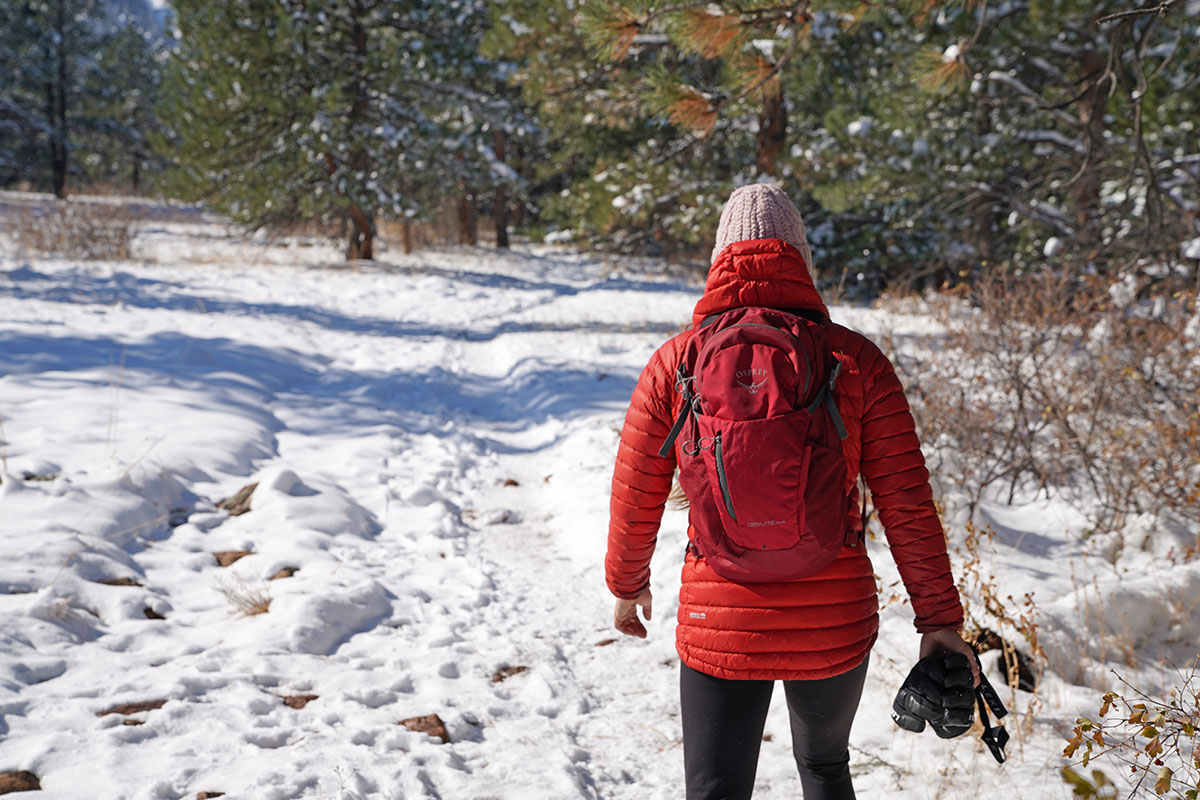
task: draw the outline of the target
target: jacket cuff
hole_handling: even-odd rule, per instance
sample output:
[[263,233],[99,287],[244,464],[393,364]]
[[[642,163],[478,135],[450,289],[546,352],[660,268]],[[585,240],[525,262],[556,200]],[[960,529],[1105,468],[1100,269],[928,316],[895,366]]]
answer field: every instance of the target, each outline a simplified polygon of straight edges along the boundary
[[643,592],[649,588],[649,582],[633,592],[620,590],[609,583],[608,586],[609,590],[613,596],[619,599],[631,600],[635,599]]
[[923,634],[935,632],[941,630],[951,630],[960,632],[964,626],[964,620],[961,614],[957,618],[945,619],[940,620],[936,619],[924,621],[920,621],[914,620],[914,624],[918,633]]

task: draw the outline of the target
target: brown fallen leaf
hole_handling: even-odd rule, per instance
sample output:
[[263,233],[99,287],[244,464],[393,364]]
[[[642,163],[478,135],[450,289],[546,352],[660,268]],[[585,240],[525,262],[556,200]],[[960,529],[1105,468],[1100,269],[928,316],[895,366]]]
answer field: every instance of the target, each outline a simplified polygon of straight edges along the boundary
[[511,478],[507,478],[509,479],[505,479],[502,485],[505,487],[516,487],[520,485],[519,482]]
[[267,580],[273,580],[291,577],[300,569],[297,567],[293,567],[289,566],[281,568]]
[[144,608],[144,614],[147,619],[158,620],[162,620],[166,617],[162,615],[156,611],[148,607]]
[[24,770],[0,773],[0,794],[41,790],[39,781],[35,774]]
[[225,795],[225,792],[213,791],[202,791],[197,794],[197,800],[211,800]]
[[213,554],[219,566],[223,567],[227,567],[244,557],[252,554],[252,551],[222,551],[220,552],[214,552]]
[[130,577],[119,577],[117,578],[109,578],[96,581],[99,583],[105,585],[127,587],[140,587],[143,585]]
[[604,647],[612,644],[617,641],[614,637],[596,642],[594,646],[599,647]]
[[238,516],[251,511],[250,502],[251,496],[257,487],[259,483],[252,483],[241,488],[235,495],[220,502],[217,507],[227,511],[232,516]]
[[449,743],[450,739],[443,722],[437,714],[424,715],[403,720],[399,723],[410,730],[423,733],[435,738],[439,738],[444,743]]
[[117,705],[95,714],[100,717],[113,713],[125,715],[129,715],[160,708],[168,701],[165,699],[157,700],[136,702]]
[[283,697],[284,704],[290,708],[299,710],[304,708],[312,700],[318,699],[319,695],[298,695],[294,696],[287,696]]
[[497,670],[493,675],[491,679],[493,683],[499,683],[514,675],[527,671],[528,667],[524,666],[511,666]]

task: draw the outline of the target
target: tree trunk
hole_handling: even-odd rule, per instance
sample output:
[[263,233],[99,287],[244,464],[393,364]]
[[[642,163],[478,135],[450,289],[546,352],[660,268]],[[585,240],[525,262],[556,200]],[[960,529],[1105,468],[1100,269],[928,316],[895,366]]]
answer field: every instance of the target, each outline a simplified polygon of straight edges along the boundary
[[347,260],[373,260],[373,244],[375,229],[373,214],[360,208],[356,205],[352,204],[349,209],[349,213],[352,223],[352,228],[346,254]]
[[[505,249],[509,248],[509,241],[507,229],[508,221],[508,195],[506,183],[501,183],[496,186],[494,202],[494,218],[497,248]],[[499,128],[495,128],[493,132],[495,155],[501,163],[505,163],[505,141],[504,134]]]
[[405,217],[401,224],[403,252],[410,255],[413,251],[413,239],[412,222],[410,218]]
[[[971,223],[973,230],[973,238],[979,263],[971,272],[974,279],[990,273],[996,259],[996,230],[999,224],[999,216],[994,201],[984,193],[977,191],[970,200]],[[975,109],[978,122],[976,132],[978,141],[983,141],[992,131],[989,101],[986,91],[978,96]]]
[[[458,183],[459,195],[456,201],[458,244],[474,246],[477,242],[477,221],[473,195],[470,191],[465,179],[460,179]],[[456,155],[456,159],[461,162],[466,160],[464,155],[460,150]]]
[[132,191],[135,196],[140,196],[141,192],[141,167],[143,156],[140,146],[134,149],[133,159],[131,181],[132,187]]
[[472,245],[477,244],[477,217],[474,204],[474,198],[467,188],[464,183],[460,183],[460,195],[458,201],[458,220],[459,244]]
[[1104,155],[1104,108],[1108,94],[1108,87],[1104,78],[1107,61],[1104,55],[1090,49],[1083,55],[1081,67],[1087,87],[1079,107],[1080,120],[1084,125],[1085,134],[1088,150],[1086,166],[1081,163],[1083,171],[1074,187],[1075,217],[1077,228],[1077,241],[1085,257],[1090,260],[1099,255],[1100,246],[1099,213],[1100,208],[1101,166]]
[[53,54],[56,64],[55,81],[46,83],[48,121],[51,129],[49,147],[51,172],[55,196],[60,199],[66,199],[66,183],[68,167],[67,92],[69,76],[67,60],[68,48],[67,35],[66,0],[59,0],[55,4],[55,37]]
[[[518,228],[523,224],[525,211],[524,204],[518,197],[512,208],[513,217],[512,222],[513,226]],[[525,148],[523,142],[519,138],[516,148],[516,162],[514,167],[518,174],[522,174],[524,168]]]
[[[375,231],[374,211],[361,202],[357,196],[370,173],[370,155],[360,146],[355,146],[349,157],[349,164],[354,176],[350,190],[352,194],[349,212],[353,226],[347,251],[347,260],[372,260]],[[368,54],[367,32],[358,16],[362,9],[356,4],[351,4],[353,16],[352,41],[356,57],[356,70],[351,82],[351,105],[349,118],[351,135],[356,135],[359,127],[367,123],[369,104],[368,89],[363,71],[367,68]]]
[[757,165],[759,174],[778,177],[778,161],[785,148],[787,132],[787,118],[782,83],[777,77],[773,77],[764,84],[761,91],[761,103],[758,120],[757,149]]

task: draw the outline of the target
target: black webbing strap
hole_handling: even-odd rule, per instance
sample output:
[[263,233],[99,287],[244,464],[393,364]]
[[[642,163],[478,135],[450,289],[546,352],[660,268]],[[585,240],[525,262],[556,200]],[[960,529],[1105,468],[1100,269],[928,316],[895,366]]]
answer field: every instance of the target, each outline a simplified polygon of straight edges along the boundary
[[833,394],[841,367],[841,362],[836,359],[830,374],[830,378],[807,408],[810,414],[814,414],[823,403],[829,412],[840,438],[844,440],[848,437],[848,433],[835,401]]
[[675,442],[682,429],[691,410],[691,403],[689,399],[685,397],[683,404],[674,424],[663,444],[658,451],[658,456],[666,458],[671,452]]
[[693,401],[694,395],[689,385],[692,378],[686,375],[681,366],[676,372],[677,384],[677,389],[683,396],[681,408],[677,417],[665,441],[658,451],[658,455],[665,458],[670,455],[676,440],[693,408]]
[[981,723],[984,730],[981,737],[998,763],[1004,763],[1007,758],[1004,749],[1010,737],[1006,729],[999,725],[993,726],[987,712],[989,707],[995,715],[998,721],[1008,713],[998,695],[984,673],[976,651],[975,657],[980,670],[980,683],[976,690],[976,700]]

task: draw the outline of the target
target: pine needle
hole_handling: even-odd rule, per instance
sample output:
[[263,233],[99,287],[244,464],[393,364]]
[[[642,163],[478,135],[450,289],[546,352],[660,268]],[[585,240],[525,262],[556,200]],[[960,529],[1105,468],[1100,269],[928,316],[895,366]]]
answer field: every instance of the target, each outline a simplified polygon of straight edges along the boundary
[[715,59],[731,56],[740,49],[740,36],[744,29],[736,15],[716,15],[703,10],[692,10],[685,14],[680,25],[681,45],[687,50],[708,59]]
[[750,74],[750,80],[744,85],[756,85],[765,95],[778,91],[779,79],[778,71],[773,73],[775,65],[760,56],[756,58]]
[[927,0],[915,15],[915,21],[918,26],[924,26],[930,14],[941,4],[939,0]]
[[671,123],[706,134],[711,130],[717,119],[717,111],[713,106],[711,100],[698,91],[689,87],[681,87],[679,97],[667,105],[666,110]]
[[[858,27],[868,12],[872,9],[872,5],[868,3],[863,3],[847,14],[842,15],[842,19],[841,26],[844,32],[851,33]],[[930,0],[931,5],[937,0]]]
[[594,48],[610,61],[614,62],[624,60],[641,28],[641,24],[633,12],[619,5],[611,5],[601,8],[596,4],[588,7],[585,13],[586,23],[584,28],[587,38]]
[[953,58],[947,59],[944,53],[934,49],[923,52],[919,58],[918,74],[921,75],[920,82],[925,89],[932,91],[952,91],[967,85],[970,75],[970,69],[960,53]]

